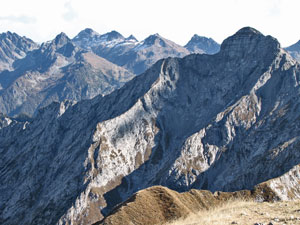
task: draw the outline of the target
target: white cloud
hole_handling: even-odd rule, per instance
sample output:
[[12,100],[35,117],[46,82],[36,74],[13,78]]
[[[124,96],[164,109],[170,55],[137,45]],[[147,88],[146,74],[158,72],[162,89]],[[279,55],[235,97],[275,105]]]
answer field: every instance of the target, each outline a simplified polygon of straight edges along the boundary
[[17,23],[29,24],[34,23],[36,22],[36,18],[34,17],[32,17],[24,15],[17,16],[11,15],[7,16],[0,16],[0,20],[8,21],[14,23],[16,22]]
[[65,2],[64,8],[65,6],[65,13],[62,15],[65,20],[69,22],[73,21],[78,17],[78,13],[74,10],[70,1],[66,3]]

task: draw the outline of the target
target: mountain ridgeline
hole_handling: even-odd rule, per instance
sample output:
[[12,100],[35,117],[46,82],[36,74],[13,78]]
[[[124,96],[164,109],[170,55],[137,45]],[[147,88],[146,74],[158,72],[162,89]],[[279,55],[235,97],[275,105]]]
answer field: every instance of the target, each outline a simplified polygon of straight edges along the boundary
[[[159,60],[144,73],[134,78],[118,89],[105,96],[99,95],[90,100],[81,101],[74,105],[71,101],[53,103],[39,111],[33,121],[22,121],[4,122],[0,131],[0,177],[0,223],[5,225],[13,224],[92,224],[101,220],[113,210],[115,206],[124,201],[137,191],[156,185],[161,185],[182,192],[193,188],[214,191],[236,191],[244,189],[253,189],[256,184],[278,177],[267,186],[276,194],[276,199],[292,199],[300,196],[300,192],[297,186],[300,177],[297,171],[300,160],[300,130],[298,113],[300,109],[300,71],[299,64],[281,47],[277,40],[270,36],[265,36],[254,28],[245,27],[224,41],[218,53],[213,55],[201,54],[194,54],[179,58],[170,58]],[[156,37],[151,41],[156,42]]]
[[[191,53],[190,51],[183,47],[158,35],[152,35],[140,42],[132,35],[125,39],[119,32],[114,31],[101,35],[91,29],[86,29],[82,31],[71,40],[66,34],[62,33],[56,36],[53,40],[43,43],[40,45],[25,37],[21,37],[14,33],[9,32],[0,34],[0,112],[10,116],[16,116],[19,114],[26,114],[30,116],[36,115],[39,109],[44,107],[53,102],[62,102],[65,100],[70,100],[76,102],[81,100],[90,99],[98,95],[106,95],[119,88],[135,76],[143,72],[155,63],[159,59],[170,57],[182,57]],[[203,48],[210,49],[209,43],[202,43]],[[205,53],[204,49],[201,53]]]

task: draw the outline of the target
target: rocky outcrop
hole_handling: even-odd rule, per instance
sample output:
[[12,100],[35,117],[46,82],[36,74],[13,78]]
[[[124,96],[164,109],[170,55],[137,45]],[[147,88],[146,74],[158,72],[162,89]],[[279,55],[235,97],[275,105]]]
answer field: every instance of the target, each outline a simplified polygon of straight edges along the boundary
[[277,40],[269,36],[265,36],[254,29],[248,27],[242,29],[222,43],[220,52],[214,55],[194,54],[181,58],[170,58],[161,60],[143,74],[126,83],[123,87],[106,96],[98,96],[91,100],[82,101],[60,112],[61,107],[60,103],[54,103],[39,111],[38,115],[23,130],[23,126],[5,127],[0,130],[1,177],[0,184],[0,224],[91,224],[100,220],[118,204],[124,201],[137,191],[156,185],[163,185],[178,191],[186,191],[192,188],[205,189],[212,191],[234,191],[253,188],[258,183],[283,175],[300,162],[298,114],[299,109],[299,85],[300,73],[299,64],[281,48]]

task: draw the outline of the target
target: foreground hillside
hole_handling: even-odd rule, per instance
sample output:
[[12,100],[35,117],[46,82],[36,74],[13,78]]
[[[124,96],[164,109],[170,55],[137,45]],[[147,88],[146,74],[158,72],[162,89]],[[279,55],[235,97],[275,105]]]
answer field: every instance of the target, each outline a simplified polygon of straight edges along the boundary
[[71,102],[54,103],[42,109],[32,121],[10,121],[5,116],[0,135],[0,223],[4,225],[17,224],[92,224],[99,221],[111,213],[115,206],[124,201],[138,191],[156,185],[164,186],[180,192],[188,191],[192,189],[204,189],[212,191],[237,191],[245,189],[251,190],[258,184],[276,177],[283,177],[270,183],[270,187],[275,194],[268,197],[285,200],[299,198],[299,175],[297,166],[300,162],[300,71],[299,64],[283,49],[275,38],[267,36],[252,28],[246,27],[224,41],[219,52],[214,55],[202,55],[194,54],[181,58],[169,58],[161,60],[145,72],[126,83],[123,87],[105,96],[99,95],[92,99],[79,102],[75,105]]
[[[298,216],[300,224],[300,204],[299,200],[293,201],[283,201],[286,200],[295,199],[300,192],[298,186],[300,174],[298,165],[289,172],[279,177],[267,181],[257,185],[251,190],[245,190],[233,192],[217,192],[213,193],[206,190],[197,190],[193,189],[187,192],[180,193],[161,186],[154,186],[140,191],[136,193],[124,202],[116,207],[106,218],[96,224],[112,225],[131,224],[140,225],[163,224],[169,223],[173,225],[182,224],[197,224],[201,225],[206,224],[232,224],[232,222],[237,222],[237,224],[255,224],[255,222],[264,222],[274,220],[277,222],[288,220],[295,222]],[[282,198],[283,192],[289,192],[289,198]],[[286,182],[294,183],[294,187]],[[277,185],[282,185],[279,189]]]

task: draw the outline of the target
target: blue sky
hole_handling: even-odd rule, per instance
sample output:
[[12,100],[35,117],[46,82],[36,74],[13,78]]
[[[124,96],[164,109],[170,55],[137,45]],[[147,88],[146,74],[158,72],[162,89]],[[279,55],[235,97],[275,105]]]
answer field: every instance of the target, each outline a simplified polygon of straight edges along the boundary
[[113,30],[117,30],[125,36],[134,35],[140,40],[151,34],[157,33],[182,45],[186,44],[193,34],[211,37],[220,43],[227,37],[233,34],[239,29],[245,26],[252,26],[265,34],[269,34],[277,38],[284,47],[297,42],[300,38],[300,29],[299,25],[300,17],[300,0],[294,0],[200,0],[154,0],[150,1],[138,0],[50,0],[28,0],[24,1],[16,0],[1,0],[0,17],[0,32],[12,31],[30,38],[35,41],[42,42],[52,39],[59,33],[63,31],[70,37],[74,36],[82,29],[89,27],[101,34]]

